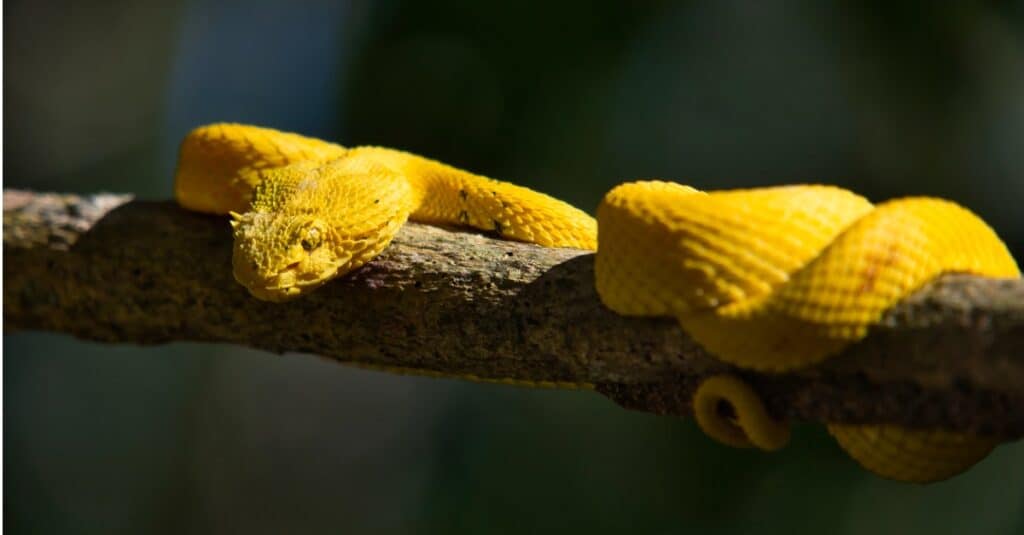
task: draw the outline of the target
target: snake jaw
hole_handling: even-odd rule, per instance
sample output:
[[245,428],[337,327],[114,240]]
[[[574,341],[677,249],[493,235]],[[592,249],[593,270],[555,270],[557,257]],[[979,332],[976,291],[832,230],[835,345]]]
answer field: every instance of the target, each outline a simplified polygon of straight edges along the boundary
[[255,286],[246,286],[252,296],[264,301],[277,303],[281,303],[289,301],[300,296],[303,290],[296,286],[290,286],[278,288],[267,288]]
[[252,267],[252,263],[244,260],[234,262],[234,273],[235,279],[249,290],[250,294],[259,299],[274,302],[284,302],[296,298],[325,283],[332,278],[336,270],[312,270],[311,265],[317,264],[305,258],[274,271],[266,272],[258,272]]

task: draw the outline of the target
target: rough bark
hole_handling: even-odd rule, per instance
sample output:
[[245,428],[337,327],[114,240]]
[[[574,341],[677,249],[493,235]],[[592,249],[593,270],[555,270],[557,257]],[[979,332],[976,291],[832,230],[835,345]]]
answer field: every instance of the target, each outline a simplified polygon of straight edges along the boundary
[[731,370],[751,380],[776,415],[816,422],[888,422],[914,427],[935,426],[1011,438],[1024,436],[1024,281],[990,279],[947,275],[904,300],[862,341],[818,366],[781,376],[738,371],[707,354],[671,320],[623,318],[602,307],[593,287],[593,255],[584,251],[544,248],[453,230],[409,223],[379,259],[293,303],[275,304],[255,300],[231,278],[231,232],[224,219],[184,211],[171,202],[138,201],[118,194],[81,196],[4,191],[4,328],[59,331],[90,340],[150,344],[187,340],[239,344],[279,353],[300,352],[356,364],[405,368],[431,374],[595,384],[597,390],[626,407],[663,414],[689,414],[692,389],[707,374]]

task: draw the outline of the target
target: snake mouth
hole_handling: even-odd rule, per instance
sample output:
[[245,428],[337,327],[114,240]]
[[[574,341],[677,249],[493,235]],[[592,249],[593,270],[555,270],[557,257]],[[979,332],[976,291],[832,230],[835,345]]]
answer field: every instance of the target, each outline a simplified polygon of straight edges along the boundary
[[286,281],[282,281],[280,276],[273,278],[265,284],[254,283],[246,284],[250,294],[260,299],[277,302],[289,301],[298,297],[304,293],[304,291],[313,287],[319,286],[319,281],[296,281],[294,277],[285,277]]
[[283,302],[301,295],[304,284],[299,277],[297,264],[293,264],[274,274],[259,273],[252,264],[235,262],[234,279],[248,289],[250,294],[259,299],[276,302]]
[[325,283],[331,277],[320,274],[313,276],[301,273],[298,262],[286,267],[274,275],[247,279],[236,277],[239,282],[246,286],[251,295],[262,300],[277,302],[283,302],[292,300]]
[[299,285],[292,285],[290,286],[264,287],[256,286],[247,286],[248,291],[252,296],[265,301],[278,302],[278,303],[292,300],[298,297],[303,293]]

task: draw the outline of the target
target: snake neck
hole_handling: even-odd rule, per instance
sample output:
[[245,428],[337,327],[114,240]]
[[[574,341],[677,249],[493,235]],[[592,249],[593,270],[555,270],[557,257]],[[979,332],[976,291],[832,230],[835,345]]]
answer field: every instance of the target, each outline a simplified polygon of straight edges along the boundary
[[375,147],[359,147],[350,151],[346,157],[371,160],[389,168],[409,182],[411,193],[411,220],[427,223],[468,226],[491,233],[495,237],[528,242],[547,247],[567,247],[595,250],[597,245],[597,223],[592,217],[564,202],[536,191],[458,169],[439,162],[397,150]]
[[448,206],[455,207],[459,189],[475,179],[483,178],[436,161],[398,150],[373,146],[364,146],[351,149],[344,156],[349,159],[371,162],[385,167],[405,179],[409,184],[411,192],[411,218],[425,222],[450,222],[450,210],[444,210]]

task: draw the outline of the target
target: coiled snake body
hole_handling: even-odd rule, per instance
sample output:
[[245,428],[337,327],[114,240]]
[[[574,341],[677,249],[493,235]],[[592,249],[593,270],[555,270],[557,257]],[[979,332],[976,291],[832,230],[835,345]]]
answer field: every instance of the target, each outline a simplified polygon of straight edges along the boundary
[[[473,174],[405,152],[375,147],[348,148],[303,136],[245,125],[215,124],[196,129],[183,140],[175,183],[176,198],[187,209],[232,216],[234,276],[258,299],[286,301],[365,264],[384,249],[407,219],[437,223],[457,223],[543,246],[596,249],[596,287],[605,305],[621,315],[674,316],[685,331],[717,358],[743,368],[777,373],[815,364],[862,337],[890,306],[942,273],[957,272],[996,277],[1021,276],[1005,245],[984,222],[957,204],[930,198],[900,199],[875,206],[858,195],[830,186],[793,186],[705,193],[673,183],[653,181],[622,184],[605,195],[595,219],[565,203],[528,189]],[[892,425],[829,424],[829,430],[845,450],[866,468],[891,479],[925,482],[949,478],[982,459],[998,442],[992,438],[939,430],[914,430]],[[778,449],[788,441],[790,427],[769,417],[757,393],[732,374],[705,378],[692,397],[696,421],[709,436],[732,446]]]

